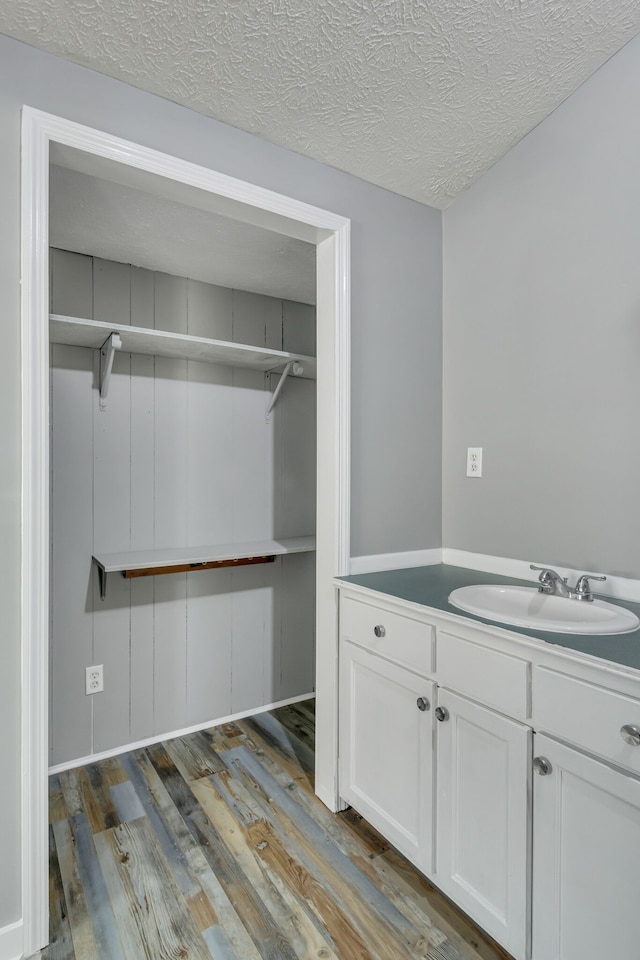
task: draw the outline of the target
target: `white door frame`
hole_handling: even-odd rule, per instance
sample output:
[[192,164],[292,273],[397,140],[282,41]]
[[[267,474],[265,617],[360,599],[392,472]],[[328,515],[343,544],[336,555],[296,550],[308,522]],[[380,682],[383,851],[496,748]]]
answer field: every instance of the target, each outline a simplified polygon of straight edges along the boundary
[[48,943],[48,834],[47,823],[49,586],[49,288],[49,149],[52,142],[196,189],[218,198],[227,213],[237,210],[239,218],[290,236],[302,237],[317,244],[317,317],[318,321],[317,436],[318,486],[317,519],[316,688],[320,709],[316,771],[316,791],[331,809],[337,809],[337,671],[336,604],[332,578],[349,572],[350,388],[350,221],[343,217],[237,179],[26,106],[22,110],[22,694],[22,872],[24,955],[29,956]]

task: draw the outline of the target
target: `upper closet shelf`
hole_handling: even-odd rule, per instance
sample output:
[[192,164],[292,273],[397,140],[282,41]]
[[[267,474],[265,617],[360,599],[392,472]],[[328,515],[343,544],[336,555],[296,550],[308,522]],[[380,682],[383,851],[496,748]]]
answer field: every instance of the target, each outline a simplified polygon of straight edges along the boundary
[[119,572],[126,578],[195,571],[230,566],[272,562],[276,556],[295,553],[315,551],[315,536],[290,538],[178,548],[161,548],[150,550],[94,555],[93,559],[98,569],[101,599],[105,598],[107,573]]
[[285,370],[286,374],[316,380],[316,358],[288,352],[164,331],[56,315],[50,316],[50,342],[102,349],[104,355],[101,367],[101,401],[104,406],[114,350],[250,368],[266,372]]

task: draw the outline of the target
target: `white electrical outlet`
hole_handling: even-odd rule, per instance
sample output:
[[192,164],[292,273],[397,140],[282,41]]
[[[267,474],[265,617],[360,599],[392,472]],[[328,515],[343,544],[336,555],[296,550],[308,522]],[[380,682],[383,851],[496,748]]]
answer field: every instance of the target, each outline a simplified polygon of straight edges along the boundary
[[482,448],[478,447],[469,447],[467,450],[467,458],[466,477],[482,477]]
[[103,665],[96,665],[85,668],[85,691],[86,695],[90,695],[104,691],[103,670]]

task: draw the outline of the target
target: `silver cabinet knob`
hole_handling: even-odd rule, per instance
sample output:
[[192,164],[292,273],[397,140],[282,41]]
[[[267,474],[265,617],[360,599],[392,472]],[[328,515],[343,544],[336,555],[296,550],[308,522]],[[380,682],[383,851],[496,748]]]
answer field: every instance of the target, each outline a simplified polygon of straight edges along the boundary
[[435,715],[438,721],[444,722],[449,719],[449,712],[446,707],[439,706],[435,710]]
[[541,756],[533,758],[533,765],[535,772],[542,776],[550,774],[552,770],[552,766],[549,760]]
[[428,698],[424,697],[417,697],[417,706],[420,711],[428,711],[430,708],[430,702]]
[[374,628],[374,633],[377,638],[383,638],[386,634],[386,628],[382,625],[376,625]]
[[623,739],[627,744],[635,746],[640,746],[640,726],[632,724],[626,724],[621,727],[620,732]]

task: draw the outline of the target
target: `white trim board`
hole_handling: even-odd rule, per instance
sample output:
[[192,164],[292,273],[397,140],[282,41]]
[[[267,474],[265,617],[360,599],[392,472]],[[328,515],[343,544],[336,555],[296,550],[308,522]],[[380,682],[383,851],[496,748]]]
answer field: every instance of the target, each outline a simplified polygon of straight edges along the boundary
[[162,742],[174,739],[224,724],[253,716],[296,703],[315,698],[315,692],[304,694],[275,702],[256,708],[247,710],[187,727],[182,729],[155,736],[66,762],[48,767],[49,776],[94,763]]
[[23,921],[20,920],[0,929],[0,960],[19,960],[23,955]]
[[442,548],[437,548],[423,550],[375,555],[352,557],[350,563],[350,574],[354,575],[382,571],[386,571],[442,563]]
[[316,669],[326,707],[316,752],[316,788],[333,810],[339,802],[334,773],[337,763],[337,688],[322,671],[324,664],[337,662],[337,639],[334,630],[326,627],[334,619],[332,578],[348,573],[350,512],[350,220],[336,214],[172,156],[25,106],[22,118],[22,243],[21,258],[22,310],[22,516],[21,610],[22,670],[22,892],[25,954],[29,957],[48,942],[48,842],[47,817],[49,567],[49,273],[49,157],[52,150],[57,163],[134,186],[151,187],[183,202],[316,244],[318,348],[317,408],[318,412],[317,447],[318,476],[317,537]]

